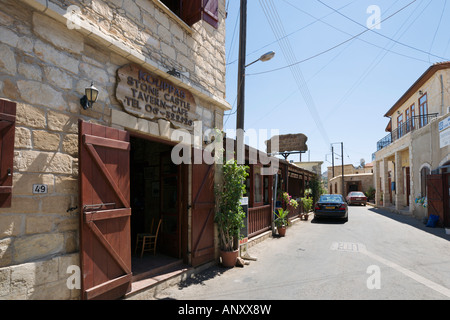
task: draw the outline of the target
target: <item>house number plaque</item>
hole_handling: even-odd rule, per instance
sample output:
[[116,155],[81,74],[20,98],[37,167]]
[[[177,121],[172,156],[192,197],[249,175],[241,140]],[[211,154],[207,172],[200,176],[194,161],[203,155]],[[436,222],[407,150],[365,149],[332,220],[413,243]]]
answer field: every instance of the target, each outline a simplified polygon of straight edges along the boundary
[[47,194],[48,192],[48,185],[46,184],[33,184],[32,190],[33,194]]

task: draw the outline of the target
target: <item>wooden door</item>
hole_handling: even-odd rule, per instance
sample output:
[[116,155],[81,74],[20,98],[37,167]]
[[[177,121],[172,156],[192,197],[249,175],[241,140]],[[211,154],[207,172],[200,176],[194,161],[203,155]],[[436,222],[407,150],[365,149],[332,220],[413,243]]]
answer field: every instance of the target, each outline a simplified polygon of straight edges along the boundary
[[444,199],[444,207],[445,205],[444,212],[444,225],[447,229],[448,228],[450,227],[450,172],[446,172],[444,175],[445,179],[444,180],[445,184],[444,185],[444,189],[443,193]]
[[160,170],[160,209],[162,221],[161,236],[161,249],[164,253],[177,258],[180,258],[180,203],[181,198],[180,187],[180,176],[181,166],[175,165],[172,161],[170,152],[161,153],[160,160],[161,167]]
[[[191,214],[192,238],[192,256],[191,263],[194,267],[214,260],[214,211],[215,205],[214,182],[214,165],[200,164],[192,164],[192,210]],[[193,152],[200,152],[198,149]]]
[[427,189],[428,211],[428,215],[432,214],[439,216],[440,223],[444,223],[444,175],[439,174],[435,175],[427,175]]
[[410,173],[410,167],[405,167],[405,171],[406,187],[406,205],[409,206],[410,204],[410,196],[411,192]]
[[129,166],[130,152],[129,134],[124,131],[85,122],[80,120],[79,125],[80,191],[80,250],[82,277],[82,299],[117,299],[130,290],[132,274],[131,269],[130,218],[131,214],[130,199],[130,170]]
[[11,207],[12,199],[13,168],[14,151],[15,131],[16,109],[16,103],[4,100],[0,100],[0,208],[6,208]]

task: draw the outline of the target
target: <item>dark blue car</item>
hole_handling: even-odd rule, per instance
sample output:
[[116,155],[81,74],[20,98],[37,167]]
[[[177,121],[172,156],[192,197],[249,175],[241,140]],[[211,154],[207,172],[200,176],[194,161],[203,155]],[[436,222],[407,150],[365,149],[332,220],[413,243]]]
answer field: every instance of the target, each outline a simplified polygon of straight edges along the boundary
[[315,218],[319,219],[320,218],[341,218],[348,222],[348,207],[347,203],[341,195],[335,194],[326,194],[320,196],[319,201],[315,205],[314,210]]

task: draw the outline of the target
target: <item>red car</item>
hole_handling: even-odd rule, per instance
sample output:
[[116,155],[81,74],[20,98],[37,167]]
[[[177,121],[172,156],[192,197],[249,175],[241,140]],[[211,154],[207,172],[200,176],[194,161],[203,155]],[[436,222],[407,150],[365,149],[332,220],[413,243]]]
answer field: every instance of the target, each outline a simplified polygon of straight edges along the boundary
[[367,197],[365,196],[363,192],[355,191],[349,193],[346,198],[347,202],[349,205],[356,204],[361,204],[365,206],[366,206],[367,201]]

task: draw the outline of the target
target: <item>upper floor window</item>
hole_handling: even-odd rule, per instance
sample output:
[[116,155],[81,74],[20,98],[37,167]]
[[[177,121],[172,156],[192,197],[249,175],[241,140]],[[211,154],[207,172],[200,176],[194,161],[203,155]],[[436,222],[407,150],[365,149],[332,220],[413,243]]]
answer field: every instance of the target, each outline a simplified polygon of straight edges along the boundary
[[163,4],[188,25],[191,26],[197,22],[203,20],[208,23],[212,25],[214,28],[218,28],[218,0],[158,0]]
[[411,127],[414,128],[415,126],[415,104],[412,104],[410,108],[411,114]]
[[398,138],[402,137],[404,133],[403,130],[403,114],[400,114],[397,119]]
[[427,125],[428,121],[427,116],[428,112],[427,101],[427,94],[425,93],[419,100],[419,113],[420,117],[419,120],[419,126],[422,127],[426,125]]

